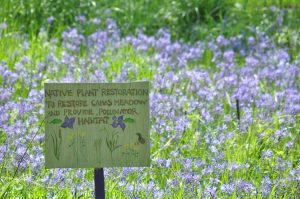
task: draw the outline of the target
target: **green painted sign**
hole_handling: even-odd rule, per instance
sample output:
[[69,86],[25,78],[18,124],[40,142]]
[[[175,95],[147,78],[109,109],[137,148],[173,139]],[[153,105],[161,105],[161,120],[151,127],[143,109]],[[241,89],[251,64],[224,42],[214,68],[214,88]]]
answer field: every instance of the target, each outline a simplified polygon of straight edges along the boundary
[[46,136],[46,168],[90,168],[113,167],[125,167],[150,166],[150,147],[149,124],[149,82],[132,82],[130,83],[45,83],[45,106],[46,122],[45,126]]

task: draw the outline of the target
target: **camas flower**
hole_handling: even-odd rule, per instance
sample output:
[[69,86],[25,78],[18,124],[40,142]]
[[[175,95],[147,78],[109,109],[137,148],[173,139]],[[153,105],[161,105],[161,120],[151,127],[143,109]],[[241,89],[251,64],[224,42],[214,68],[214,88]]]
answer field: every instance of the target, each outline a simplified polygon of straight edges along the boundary
[[122,115],[118,117],[116,116],[114,116],[112,117],[113,123],[111,124],[113,128],[117,128],[119,126],[121,127],[123,131],[124,131],[124,130],[126,126],[123,120],[123,115]]

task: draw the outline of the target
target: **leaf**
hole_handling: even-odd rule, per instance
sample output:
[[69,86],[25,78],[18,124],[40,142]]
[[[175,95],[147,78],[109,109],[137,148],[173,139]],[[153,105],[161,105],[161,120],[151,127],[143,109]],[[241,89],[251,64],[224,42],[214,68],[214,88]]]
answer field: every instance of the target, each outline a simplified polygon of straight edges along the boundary
[[106,143],[109,148],[109,146],[108,139],[106,137]]
[[0,198],[4,198],[8,192],[10,188],[10,187],[13,183],[15,181],[12,181],[6,184],[4,189],[2,189],[3,191],[0,196]]
[[117,7],[113,7],[112,9],[111,7],[111,10],[116,12],[119,13],[124,13],[126,12],[122,9]]
[[60,119],[56,118],[54,119],[49,123],[54,124],[59,124],[63,121]]
[[135,121],[135,120],[131,118],[127,118],[122,121],[125,123],[134,123]]
[[282,156],[284,155],[284,151],[277,151],[275,152],[279,155],[283,155]]
[[16,191],[20,191],[24,189],[24,187],[21,183],[20,185],[14,186],[14,188]]

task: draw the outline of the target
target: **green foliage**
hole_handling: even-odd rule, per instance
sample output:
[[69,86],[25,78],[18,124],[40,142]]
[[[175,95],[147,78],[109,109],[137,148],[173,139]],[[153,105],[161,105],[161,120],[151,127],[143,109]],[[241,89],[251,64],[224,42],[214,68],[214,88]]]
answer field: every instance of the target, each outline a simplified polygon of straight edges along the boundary
[[118,145],[118,139],[119,137],[117,133],[118,132],[114,133],[108,138],[106,138],[106,142],[107,146],[111,153],[111,154],[117,149],[123,145]]
[[[27,33],[33,38],[39,33],[41,29],[45,29],[51,37],[59,36],[66,28],[78,24],[82,24],[82,19],[91,22],[96,18],[103,20],[109,17],[116,20],[124,35],[135,34],[137,29],[141,29],[148,34],[155,34],[157,30],[163,27],[169,29],[173,38],[178,39],[183,39],[192,41],[206,37],[211,34],[224,34],[224,35],[240,33],[242,31],[247,31],[246,27],[250,24],[255,25],[259,25],[263,23],[267,20],[275,21],[279,13],[270,11],[269,8],[272,4],[286,11],[286,15],[284,18],[285,22],[294,29],[298,29],[297,20],[300,16],[298,10],[300,6],[298,0],[267,0],[263,1],[245,0],[188,0],[172,1],[164,0],[160,1],[140,0],[130,0],[125,3],[121,1],[99,0],[70,0],[66,1],[62,0],[25,0],[21,1],[13,0],[2,0],[0,11],[0,23],[5,21],[8,25],[9,32],[14,32],[19,31]],[[89,25],[83,27],[86,34],[91,33],[103,25],[89,23]],[[50,24],[47,19],[53,16],[53,20]],[[85,16],[81,19],[79,16]]]
[[126,118],[125,120],[124,118],[124,123],[134,123],[136,121],[134,119],[130,118]]
[[60,119],[56,118],[54,119],[49,123],[54,124],[59,124],[63,121]]
[[79,0],[70,0],[66,1],[62,0],[24,0],[20,1],[12,0],[2,0],[5,1],[1,3],[0,12],[0,21],[6,21],[9,25],[9,26],[13,24],[12,29],[14,31],[20,31],[28,33],[32,35],[37,35],[42,27],[45,27],[48,23],[47,19],[51,16],[55,17],[52,26],[49,25],[49,32],[54,33],[59,32],[67,26],[72,25],[75,21],[75,17],[81,15],[90,16],[91,12],[95,6],[95,2],[90,0],[89,1]]
[[54,155],[58,161],[60,158],[60,149],[62,140],[61,131],[62,130],[59,130],[59,134],[58,136],[56,132],[55,132],[52,134],[51,135],[54,153]]

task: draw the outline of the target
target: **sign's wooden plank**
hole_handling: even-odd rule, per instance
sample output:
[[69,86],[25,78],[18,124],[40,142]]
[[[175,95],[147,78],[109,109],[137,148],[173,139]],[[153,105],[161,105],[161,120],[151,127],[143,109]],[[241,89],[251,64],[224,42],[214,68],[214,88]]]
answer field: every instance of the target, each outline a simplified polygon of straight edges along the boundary
[[149,110],[149,82],[133,82],[129,83],[45,83],[46,143],[46,168],[87,168],[120,167],[149,166],[150,161]]

